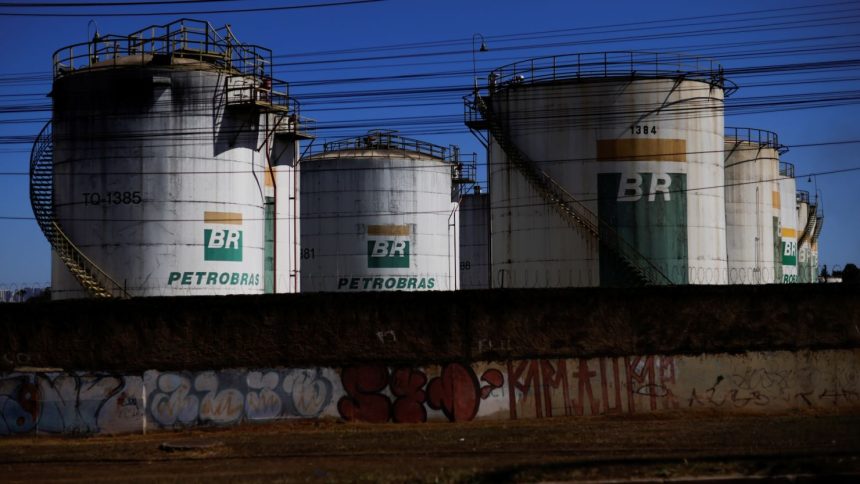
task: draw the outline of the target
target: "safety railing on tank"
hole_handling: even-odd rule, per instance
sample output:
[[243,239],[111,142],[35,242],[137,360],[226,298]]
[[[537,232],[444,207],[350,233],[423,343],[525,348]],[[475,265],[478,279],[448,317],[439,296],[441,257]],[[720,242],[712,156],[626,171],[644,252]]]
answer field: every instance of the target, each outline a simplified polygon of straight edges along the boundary
[[317,123],[316,119],[311,118],[303,116],[296,110],[296,114],[298,122],[298,129],[300,132],[312,135],[316,132],[317,128]]
[[795,168],[793,164],[788,162],[779,162],[779,172],[780,176],[792,178],[796,177],[795,176]]
[[317,121],[312,118],[306,117],[301,114],[301,103],[294,98],[289,98],[287,105],[287,111],[289,114],[289,122],[286,128],[297,134],[300,134],[309,137],[313,137],[317,128]]
[[266,78],[261,81],[255,77],[243,75],[235,75],[227,78],[227,104],[264,104],[274,108],[292,112],[298,103],[289,96],[289,86],[287,82],[270,78]]
[[452,179],[457,183],[474,183],[477,179],[477,153],[465,154],[460,154],[458,148],[451,159],[452,167]]
[[775,150],[780,154],[785,154],[789,149],[785,146],[780,144],[776,133],[770,131],[754,128],[730,127],[725,127],[725,138],[739,141],[753,143],[763,147],[771,148]]
[[809,192],[805,190],[797,190],[796,193],[796,201],[799,203],[805,203],[809,204],[809,198],[810,200]]
[[263,47],[239,42],[227,26],[217,29],[205,21],[183,18],[165,25],[152,25],[128,35],[97,35],[89,41],[60,48],[53,55],[54,78],[58,78],[81,69],[122,65],[146,64],[159,58],[182,58],[196,60],[261,80],[272,77],[272,50]]
[[682,76],[687,79],[703,81],[726,89],[726,96],[738,89],[735,84],[724,78],[722,67],[712,59],[681,54],[620,51],[606,52],[583,53],[541,57],[521,61],[503,66],[492,71],[489,75],[489,88],[491,92],[501,87],[519,84],[528,84],[584,78],[630,76],[654,78],[675,77]]
[[815,226],[811,238],[813,243],[817,243],[818,240],[823,227],[824,218],[823,205],[819,204],[817,208]]
[[282,109],[276,111],[277,116],[272,134],[292,135],[307,139],[313,138],[316,128],[316,120],[301,115],[301,105],[297,99],[286,97],[284,103],[279,105]]
[[311,149],[311,155],[322,153],[352,150],[364,150],[373,149],[411,151],[450,162],[453,162],[453,150],[446,147],[415,139],[400,136],[396,131],[378,130],[372,130],[365,135],[326,142],[316,149]]
[[478,126],[483,127],[486,122],[478,109],[474,95],[463,96],[464,104],[464,121],[467,126]]
[[547,203],[554,207],[571,226],[583,229],[596,238],[598,242],[620,257],[620,262],[631,270],[640,281],[646,284],[672,284],[672,280],[660,269],[621,236],[612,225],[599,217],[542,169],[514,144],[503,127],[495,117],[489,103],[476,91],[471,101],[467,101],[467,109],[476,109],[486,122],[486,127],[507,155],[513,166],[519,169],[526,179],[538,192]]
[[807,204],[806,222],[798,238],[798,244],[810,242],[814,232],[817,220],[817,207],[815,203],[809,203],[809,192],[803,191],[805,194],[805,200],[801,200],[800,193],[797,194],[796,198],[799,203],[803,201]]

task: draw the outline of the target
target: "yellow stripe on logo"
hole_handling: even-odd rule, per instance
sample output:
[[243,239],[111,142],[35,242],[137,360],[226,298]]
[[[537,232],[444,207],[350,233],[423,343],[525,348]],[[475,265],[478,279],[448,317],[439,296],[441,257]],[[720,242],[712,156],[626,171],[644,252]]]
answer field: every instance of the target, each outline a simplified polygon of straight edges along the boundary
[[633,138],[631,139],[597,140],[597,161],[663,161],[686,162],[686,139],[675,139]]
[[404,236],[410,235],[411,229],[409,225],[368,225],[367,230],[367,235],[381,235]]
[[224,212],[204,211],[204,223],[241,225],[243,222],[243,218],[242,213],[236,212]]
[[788,237],[795,238],[797,234],[796,230],[792,228],[782,228],[780,232],[781,237]]
[[266,187],[273,187],[274,185],[273,172],[271,168],[266,166],[264,174],[264,183]]

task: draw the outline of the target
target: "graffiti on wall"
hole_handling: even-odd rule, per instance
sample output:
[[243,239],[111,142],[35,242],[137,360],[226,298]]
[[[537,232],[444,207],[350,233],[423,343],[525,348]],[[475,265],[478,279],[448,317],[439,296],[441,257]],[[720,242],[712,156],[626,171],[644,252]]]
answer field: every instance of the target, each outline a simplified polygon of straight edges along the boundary
[[[691,408],[701,407],[729,409],[794,408],[825,408],[860,404],[860,387],[856,370],[852,371],[837,372],[831,375],[824,375],[819,368],[812,366],[803,366],[798,368],[778,369],[763,367],[748,367],[726,375],[720,374],[713,378],[711,385],[693,386],[684,404]],[[807,382],[798,386],[797,382]]]
[[143,426],[144,404],[141,398],[143,386],[140,376],[123,376],[104,374],[62,373],[12,373],[0,376],[0,435],[20,434],[32,432],[66,434],[118,433],[141,431]]
[[577,416],[631,413],[679,408],[679,401],[674,391],[676,370],[674,357],[650,356],[646,357],[509,361],[507,368],[511,418],[539,418],[557,416]]
[[341,375],[345,395],[339,399],[337,406],[340,415],[347,420],[357,420],[380,423],[390,421],[401,423],[417,423],[428,421],[428,409],[441,412],[449,421],[472,421],[478,414],[481,401],[487,399],[492,391],[503,386],[504,376],[500,370],[493,368],[485,370],[479,379],[472,367],[452,362],[441,368],[438,376],[428,379],[427,370],[410,368],[398,368],[391,370],[383,365],[369,365],[345,368]]
[[143,376],[100,373],[24,372],[0,374],[0,435],[33,433],[70,434],[125,433],[206,425],[217,426],[285,419],[339,418],[372,422],[417,423],[435,419],[462,422],[480,419],[509,419],[624,414],[710,409],[728,412],[769,412],[798,409],[860,408],[860,349],[807,352],[769,352],[740,355],[661,356],[515,360],[503,362],[455,363],[422,367],[390,367],[380,364],[333,368],[276,369],[185,372],[146,371]]
[[195,372],[146,372],[144,379],[147,390],[149,425],[156,428],[172,428],[202,425],[222,425],[290,418],[315,418],[324,415],[334,415],[333,400],[336,390],[340,393],[337,374],[334,369],[313,368],[303,369],[232,370]]
[[810,353],[770,352],[743,355],[655,356],[607,358],[509,361],[506,370],[509,398],[510,418],[531,418],[644,413],[671,410],[707,408],[728,411],[778,411],[797,408],[822,409],[860,405],[860,382],[858,350]]

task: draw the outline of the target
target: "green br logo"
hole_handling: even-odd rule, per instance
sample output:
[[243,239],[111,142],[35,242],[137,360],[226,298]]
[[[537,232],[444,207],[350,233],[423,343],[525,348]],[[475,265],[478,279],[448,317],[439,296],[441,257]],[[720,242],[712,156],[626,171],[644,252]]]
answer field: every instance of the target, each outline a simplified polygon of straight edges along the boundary
[[792,240],[782,240],[783,250],[782,261],[783,265],[793,266],[797,265],[797,245],[796,241]]
[[367,264],[368,268],[410,268],[410,244],[409,235],[411,231],[409,225],[369,225],[367,232]]
[[204,228],[204,261],[242,261],[243,243],[243,232],[240,228],[224,227],[222,225],[242,225],[242,213],[216,212],[205,212],[204,219],[205,224],[216,224],[222,227]]

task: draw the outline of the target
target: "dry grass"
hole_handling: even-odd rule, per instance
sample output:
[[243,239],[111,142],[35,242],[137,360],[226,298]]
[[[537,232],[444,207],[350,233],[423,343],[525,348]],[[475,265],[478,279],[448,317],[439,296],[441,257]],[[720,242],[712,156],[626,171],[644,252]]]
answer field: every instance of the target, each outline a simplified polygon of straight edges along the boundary
[[[333,420],[280,422],[271,424],[150,433],[146,435],[83,437],[17,437],[0,439],[0,469],[5,481],[40,481],[48,479],[73,482],[112,481],[264,481],[481,482],[598,479],[636,477],[659,478],[701,475],[752,474],[756,475],[860,473],[860,415],[787,415],[776,417],[665,414],[633,418],[561,418],[515,421],[486,421],[463,424],[383,424],[341,423]],[[170,452],[159,450],[162,442],[214,444],[205,448]]]

